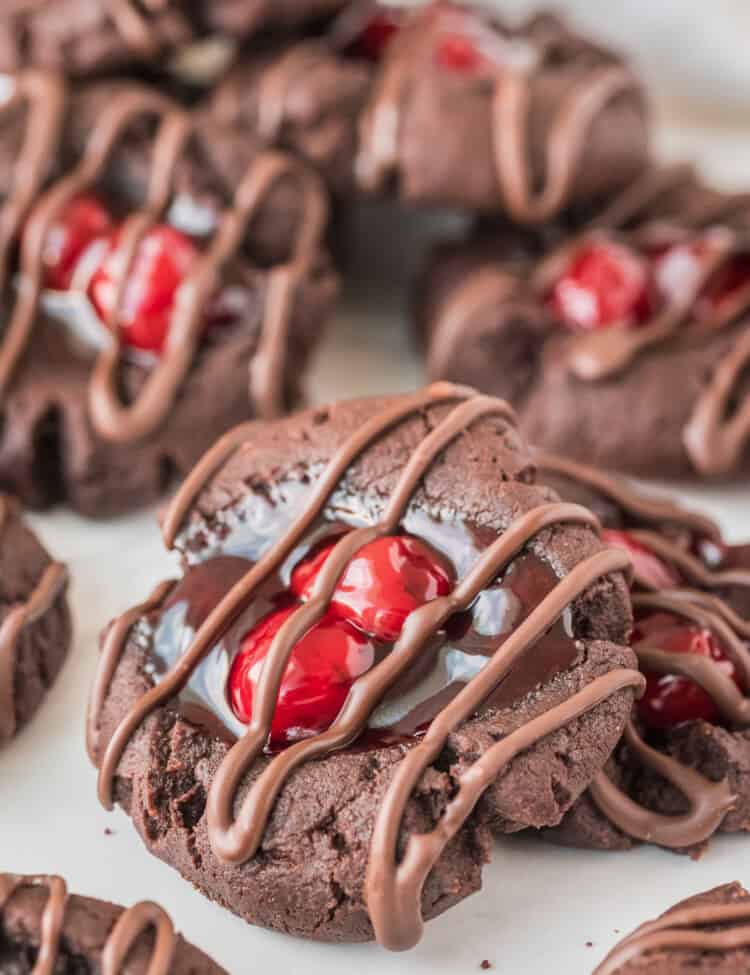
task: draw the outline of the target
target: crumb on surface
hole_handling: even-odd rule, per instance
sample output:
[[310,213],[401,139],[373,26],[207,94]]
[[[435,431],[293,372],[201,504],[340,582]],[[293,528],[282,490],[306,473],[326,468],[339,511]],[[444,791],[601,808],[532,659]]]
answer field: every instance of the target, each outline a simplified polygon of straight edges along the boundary
[[483,970],[488,970],[492,968],[492,963],[487,959],[485,959],[480,962],[479,968]]
[[585,947],[589,948],[593,947],[593,942],[591,941],[586,941],[585,943]]

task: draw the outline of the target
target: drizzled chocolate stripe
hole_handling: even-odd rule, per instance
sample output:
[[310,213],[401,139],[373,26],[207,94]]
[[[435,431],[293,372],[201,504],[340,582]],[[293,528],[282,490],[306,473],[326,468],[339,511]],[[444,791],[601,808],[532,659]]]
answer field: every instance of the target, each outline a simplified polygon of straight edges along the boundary
[[637,84],[631,72],[621,67],[603,68],[592,74],[576,86],[560,107],[550,126],[546,146],[545,160],[546,184],[535,194],[532,188],[528,145],[530,128],[532,94],[529,72],[523,70],[509,71],[504,66],[496,83],[494,98],[492,132],[494,138],[496,167],[504,201],[511,216],[523,223],[541,223],[551,218],[563,208],[570,197],[589,131],[596,120],[611,102],[628,92],[637,90]]
[[750,901],[746,897],[742,901],[723,904],[704,904],[670,911],[660,918],[642,926],[618,945],[595,970],[594,975],[614,975],[631,961],[654,953],[668,951],[693,951],[702,953],[727,952],[750,947]]
[[[661,533],[659,529],[665,525],[670,525],[720,544],[722,536],[718,525],[709,517],[682,507],[669,500],[649,496],[634,488],[625,480],[590,467],[535,448],[532,455],[540,472],[559,476],[593,490],[612,502],[635,520],[656,526],[656,530],[644,529],[632,529],[627,533],[662,558],[676,567],[689,584],[711,590],[733,587],[750,588],[750,569],[711,569],[684,548]],[[724,601],[714,598],[712,610],[725,619],[741,636],[750,637],[750,621],[743,620]],[[686,594],[686,598],[700,599],[704,602],[711,597],[691,588]],[[651,581],[636,574],[637,583],[648,590],[652,588]]]
[[[171,919],[160,906],[152,902],[141,902],[123,911],[108,936],[102,951],[101,962],[102,975],[121,975],[128,955],[141,936],[151,927],[156,931],[148,962],[147,975],[169,975],[177,943],[177,937]],[[48,899],[42,916],[39,951],[31,975],[53,975],[60,955],[62,934],[69,897],[65,881],[61,877],[40,875],[28,876],[3,873],[0,877],[0,917],[16,893],[26,888],[40,887],[48,890]]]
[[[33,202],[38,198],[53,162],[64,116],[66,97],[65,83],[59,76],[44,72],[26,71],[17,76],[12,97],[2,107],[3,112],[20,101],[28,103],[28,116],[23,144],[14,170],[11,190],[0,211],[0,288],[7,287],[10,268],[10,252]],[[42,274],[41,247],[38,259],[28,264],[10,322],[6,325],[0,345],[0,394],[7,387],[14,369],[28,342]]]
[[[601,773],[588,792],[604,814],[628,835],[649,842],[680,848],[702,842],[717,828],[734,799],[726,782],[714,783],[645,744],[631,722],[626,731],[625,742],[637,758],[680,790],[689,801],[690,811],[685,817],[664,817],[638,806]],[[537,449],[533,455],[539,472],[559,476],[599,493],[636,521],[679,527],[720,543],[722,534],[714,521],[667,500],[646,496],[621,479]],[[750,686],[750,650],[745,642],[750,635],[750,621],[745,621],[719,596],[689,588],[633,593],[634,609],[663,611],[710,629],[716,634],[741,675],[745,686]],[[632,644],[642,668],[651,672],[684,675],[702,686],[716,703],[722,715],[736,727],[747,727],[750,722],[750,702],[714,661],[684,654],[666,653],[648,638]],[[679,569],[689,582],[709,589],[750,585],[750,573],[742,570],[713,571],[657,531],[629,530],[627,534]],[[649,580],[636,575],[636,583],[652,591]]]
[[[670,653],[659,648],[657,637],[647,637],[632,644],[643,669],[657,673],[682,675],[700,685],[712,698],[724,719],[734,726],[741,728],[750,726],[750,699],[743,694],[731,678],[725,674],[717,662],[709,658],[690,654]],[[721,616],[687,598],[673,598],[669,590],[653,594],[633,594],[633,608],[667,612],[690,621],[713,632],[719,639],[738,672],[745,687],[750,687],[750,649]]]
[[[257,587],[282,564],[317,520],[351,464],[388,430],[431,405],[446,405],[452,408],[416,449],[403,470],[379,523],[350,531],[338,541],[315,580],[310,596],[285,622],[271,644],[256,688],[252,721],[243,737],[228,751],[209,789],[206,810],[210,844],[219,858],[240,864],[256,853],[275,800],[291,772],[302,762],[327,754],[355,740],[385,692],[412,663],[450,615],[468,606],[541,529],[568,522],[597,527],[595,516],[579,506],[560,503],[545,504],[517,518],[483,554],[450,596],[437,598],[411,614],[391,654],[355,683],[339,716],[328,731],[292,746],[274,758],[252,787],[235,817],[236,792],[267,740],[282,676],[296,641],[325,613],[340,573],[362,546],[397,529],[415,490],[444,449],[480,419],[495,415],[511,425],[515,417],[506,403],[451,384],[439,384],[403,399],[362,425],[338,450],[315,485],[307,504],[290,528],[228,593],[198,631],[190,647],[174,667],[131,708],[113,734],[100,762],[99,795],[111,807],[114,778],[125,747],[143,720],[182,688],[196,666],[252,599]],[[618,549],[607,549],[578,564],[508,638],[482,672],[440,713],[423,742],[410,751],[386,796],[374,832],[365,893],[377,937],[391,949],[414,945],[421,935],[420,896],[425,877],[451,837],[458,831],[497,772],[518,753],[625,688],[640,690],[645,682],[638,672],[624,669],[597,679],[577,695],[526,725],[491,751],[462,778],[458,794],[435,832],[417,840],[426,846],[409,867],[395,865],[395,846],[404,807],[415,784],[443,747],[449,733],[476,710],[518,660],[522,659],[569,605],[599,578],[629,568],[628,556]],[[220,442],[176,499],[165,521],[165,536],[173,541],[198,492],[249,433],[247,425]],[[136,609],[110,631],[89,721],[94,734],[108,686],[124,648],[129,626],[140,613]]]
[[[60,563],[52,562],[47,566],[35,588],[25,602],[9,609],[0,626],[0,742],[12,736],[16,729],[16,713],[14,696],[17,649],[24,630],[42,618],[53,606],[67,585],[68,575],[66,567]],[[9,515],[8,500],[2,496],[0,500],[0,532]]]
[[118,376],[124,350],[118,326],[128,276],[139,246],[169,205],[180,155],[194,131],[192,117],[161,93],[137,85],[124,89],[97,120],[80,163],[46,192],[29,218],[22,240],[20,291],[0,349],[0,394],[6,392],[31,337],[43,285],[43,247],[50,229],[69,202],[98,181],[119,141],[139,118],[155,118],[159,125],[153,148],[149,183],[143,208],[130,216],[123,225],[121,243],[123,258],[112,311],[105,324],[110,334],[93,367],[89,388],[89,411],[93,425],[101,437],[122,444],[147,437],[164,421],[176,399],[197,354],[202,330],[202,314],[218,284],[222,266],[240,247],[247,230],[265,197],[280,180],[292,177],[300,187],[303,213],[289,261],[268,271],[263,319],[256,354],[251,365],[250,392],[257,414],[268,418],[282,411],[283,364],[288,328],[299,283],[311,269],[327,218],[327,200],[317,177],[292,158],[271,151],[260,155],[247,169],[206,250],[196,259],[181,286],[164,349],[133,402],[125,406],[119,397]]
[[688,801],[689,811],[681,815],[665,816],[640,806],[613,784],[604,772],[599,773],[589,788],[589,794],[601,811],[626,834],[637,839],[671,848],[680,849],[696,845],[704,841],[715,832],[735,800],[727,781],[714,782],[646,744],[639,735],[633,723],[629,722],[622,738],[633,755],[644,765],[650,768],[682,793]]
[[[139,55],[148,58],[156,57],[162,46],[162,42],[156,29],[145,13],[138,9],[137,0],[104,0],[105,6],[112,20],[123,39],[130,48]],[[164,12],[172,0],[139,0],[140,6],[151,13]]]
[[691,532],[715,541],[721,541],[721,532],[717,524],[710,518],[697,512],[684,508],[670,500],[647,495],[633,487],[624,479],[538,448],[533,448],[532,453],[536,468],[542,473],[557,475],[590,488],[612,501],[625,513],[640,521],[657,525],[669,524],[684,528]]
[[[546,184],[536,192],[531,188],[528,135],[531,128],[532,100],[532,72],[544,55],[544,41],[528,41],[535,59],[534,65],[513,64],[511,58],[499,65],[494,80],[492,112],[492,130],[497,178],[504,205],[513,218],[522,223],[541,223],[556,214],[568,202],[577,174],[577,166],[592,124],[614,100],[629,92],[638,92],[637,81],[631,72],[619,66],[597,70],[582,78],[565,99],[549,125],[544,155]],[[424,15],[417,15],[405,24],[390,45],[385,65],[361,125],[361,144],[357,164],[357,174],[360,184],[367,190],[377,190],[397,166],[400,119],[409,85],[408,69],[412,54],[423,49],[431,49],[440,24]]]

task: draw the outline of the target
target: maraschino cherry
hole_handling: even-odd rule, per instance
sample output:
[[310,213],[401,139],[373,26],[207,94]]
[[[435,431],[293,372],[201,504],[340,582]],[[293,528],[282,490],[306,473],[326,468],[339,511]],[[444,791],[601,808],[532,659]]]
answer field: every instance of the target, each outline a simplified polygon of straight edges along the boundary
[[445,34],[438,42],[435,51],[435,59],[437,64],[448,71],[463,74],[472,74],[479,70],[483,62],[483,58],[473,40],[459,33]]
[[621,548],[629,554],[633,563],[636,581],[649,586],[654,589],[669,589],[678,586],[680,582],[680,576],[676,569],[660,558],[645,545],[633,537],[630,533],[611,529],[602,530],[602,539],[606,544]]
[[380,6],[348,48],[349,53],[353,55],[375,63],[381,61],[387,48],[400,28],[401,24],[401,19],[396,11]]
[[[392,642],[398,639],[407,616],[416,608],[439,596],[448,594],[452,588],[452,575],[448,566],[419,539],[407,535],[383,537],[366,545],[354,556],[338,581],[331,603],[331,612],[336,616],[349,621],[378,640]],[[291,580],[291,590],[301,599],[306,599],[317,575],[336,541],[329,541],[319,546],[295,568]]]
[[[680,675],[658,674],[645,671],[646,689],[638,704],[639,717],[648,728],[659,730],[667,729],[688,721],[702,720],[715,723],[720,717],[718,709],[710,695],[701,687],[689,679]],[[655,613],[637,622],[632,644],[646,643],[650,646],[670,653],[699,655],[711,660],[742,689],[742,685],[736,666],[727,656],[714,634],[707,628],[692,624],[666,613]]]
[[72,199],[62,211],[47,232],[43,243],[42,257],[44,268],[44,283],[47,288],[58,290],[66,290],[70,287],[73,274],[80,258],[91,244],[111,231],[113,224],[110,214],[102,202],[94,194],[82,194]]
[[[270,732],[270,741],[275,744],[287,744],[323,731],[332,724],[342,707],[352,683],[373,666],[375,655],[374,646],[367,636],[348,623],[329,614],[311,628],[294,647],[282,680]],[[277,632],[294,611],[295,607],[286,607],[268,614],[244,637],[241,648],[232,665],[229,680],[230,701],[235,715],[244,723],[249,723],[252,717],[254,696],[264,660]]]
[[[161,352],[169,330],[178,290],[199,254],[198,248],[188,236],[169,225],[161,224],[150,229],[137,248],[119,308],[118,323],[124,341],[130,346],[157,353]],[[98,314],[106,321],[113,309],[116,298],[117,286],[124,258],[119,231],[115,230],[109,235],[105,256],[91,278],[88,288],[88,294]]]
[[[341,576],[325,616],[296,644],[284,676],[271,730],[271,742],[281,744],[327,729],[340,711],[352,683],[375,664],[377,644],[391,644],[398,639],[408,614],[420,606],[451,591],[454,582],[452,570],[424,541],[408,535],[380,538],[364,546],[351,560]],[[266,615],[245,637],[230,672],[228,695],[235,714],[244,723],[251,721],[254,693],[262,662],[276,633],[300,602]],[[293,569],[289,595],[301,601],[308,600],[312,586],[340,535],[319,544]]]
[[591,331],[617,325],[633,327],[643,324],[653,312],[653,289],[648,261],[631,249],[614,241],[602,241],[585,245],[577,251],[567,269],[553,285],[548,296],[548,306],[562,324],[574,331]]

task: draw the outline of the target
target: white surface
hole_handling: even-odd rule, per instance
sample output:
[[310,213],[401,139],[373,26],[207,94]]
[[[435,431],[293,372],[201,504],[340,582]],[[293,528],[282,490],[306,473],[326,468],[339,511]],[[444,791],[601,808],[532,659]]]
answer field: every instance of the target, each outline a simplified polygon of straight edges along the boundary
[[[90,524],[63,512],[33,518],[35,526],[55,555],[71,564],[76,643],[59,681],[33,724],[0,755],[0,870],[61,873],[68,878],[71,890],[128,904],[143,898],[156,898],[170,910],[179,927],[234,975],[274,972],[319,975],[388,975],[406,971],[418,975],[458,975],[477,971],[483,958],[505,975],[586,975],[619,936],[682,897],[736,878],[750,884],[750,838],[719,838],[700,863],[649,848],[618,855],[561,850],[520,836],[497,844],[493,864],[486,869],[484,890],[428,926],[422,944],[408,956],[390,955],[374,946],[336,947],[299,942],[249,926],[206,901],[166,866],[148,856],[124,815],[105,813],[95,798],[95,774],[84,753],[83,734],[85,703],[96,661],[98,633],[107,620],[142,598],[171,568],[171,560],[162,550],[152,511],[106,524]],[[311,385],[316,400],[413,388],[421,381],[421,372],[403,324],[403,296],[392,286],[392,273],[415,262],[403,260],[403,224],[373,238],[359,262],[368,269],[368,281],[359,283],[356,302],[348,301],[320,356]],[[750,163],[750,138],[742,133],[673,124],[663,129],[662,142],[668,150],[692,153],[727,182],[740,185]],[[683,495],[719,519],[730,538],[750,537],[750,503],[747,488],[693,491]]]

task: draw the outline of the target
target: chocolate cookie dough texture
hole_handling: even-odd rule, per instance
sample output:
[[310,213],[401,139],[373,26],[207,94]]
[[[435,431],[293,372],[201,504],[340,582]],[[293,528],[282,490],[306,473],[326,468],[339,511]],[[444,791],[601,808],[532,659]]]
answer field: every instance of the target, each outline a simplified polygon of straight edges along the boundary
[[[611,531],[634,557],[633,603],[636,619],[633,646],[643,672],[654,681],[661,675],[674,675],[666,688],[657,691],[657,707],[671,709],[652,726],[654,712],[646,716],[637,704],[623,740],[603,773],[555,829],[545,834],[559,843],[611,850],[627,849],[641,840],[674,849],[700,852],[713,832],[745,832],[750,825],[750,546],[725,544],[718,527],[709,518],[639,492],[622,481],[553,455],[538,453],[539,479],[554,486],[564,499],[591,506]],[[674,685],[674,678],[687,679],[692,687]],[[686,639],[673,639],[679,630]],[[660,618],[664,625],[649,625]]]
[[32,67],[58,70],[72,76],[80,77],[128,68],[141,64],[161,67],[171,54],[208,35],[218,34],[241,38],[266,28],[291,28],[334,12],[344,4],[342,0],[185,0],[4,0],[0,14],[0,71],[9,73]]
[[285,146],[317,164],[335,188],[394,195],[407,203],[453,205],[479,211],[502,211],[520,224],[540,224],[574,205],[600,199],[633,180],[644,167],[647,156],[647,112],[640,83],[617,55],[571,32],[554,17],[544,15],[514,29],[480,6],[438,2],[410,9],[367,3],[350,3],[323,35],[278,47],[243,51],[237,64],[209,99],[209,108],[225,125],[242,126],[273,144]]
[[[69,88],[59,76],[26,70],[15,77],[0,116],[0,284],[5,320],[0,352],[0,396],[5,417],[0,444],[0,483],[36,508],[63,501],[87,515],[108,515],[154,500],[176,475],[185,474],[214,438],[231,425],[253,415],[273,416],[299,400],[301,376],[336,292],[336,281],[320,243],[327,221],[327,199],[317,177],[298,160],[213,130],[153,88],[130,82],[109,82]],[[85,240],[83,218],[104,225]],[[75,263],[66,255],[78,245]]]
[[66,599],[67,571],[63,565],[52,560],[22,520],[18,504],[6,495],[0,495],[0,747],[7,743],[34,715],[57,676],[69,649],[71,638],[71,621]]
[[[488,822],[506,831],[558,821],[601,769],[643,683],[624,644],[630,628],[622,551],[601,547],[594,516],[533,483],[533,466],[506,403],[440,383],[410,396],[357,400],[298,414],[285,421],[248,423],[224,436],[190,475],[163,518],[165,543],[183,553],[184,573],[113,623],[106,633],[89,716],[89,751],[99,770],[99,796],[107,808],[118,802],[131,817],[147,847],[214,899],[249,921],[299,935],[333,941],[377,940],[399,950],[418,942],[423,923],[477,889],[488,850]],[[350,640],[373,642],[371,664],[352,675],[343,704],[313,732],[296,731],[286,669],[318,626],[345,627]],[[391,616],[383,594],[355,625],[341,620],[337,581],[355,559],[373,559],[380,545],[418,546],[420,565],[441,565],[440,583],[386,636],[376,633]],[[267,640],[263,669],[242,670],[243,659]],[[401,596],[392,561],[371,564]],[[237,718],[249,686],[236,680],[252,679],[252,715]],[[313,580],[300,590],[300,571]]]
[[705,975],[742,975],[750,969],[750,894],[737,882],[718,887],[677,904],[659,918],[643,925],[622,941],[595,970],[594,975]]
[[746,477],[750,471],[750,266],[749,257],[750,201],[747,196],[717,193],[699,183],[687,168],[653,170],[590,217],[548,227],[543,235],[522,237],[506,229],[487,230],[468,242],[440,248],[421,285],[419,314],[430,376],[468,383],[511,400],[519,412],[521,427],[530,440],[573,459],[642,476],[713,479]]
[[169,915],[154,902],[141,902],[126,909],[102,901],[69,894],[64,880],[57,876],[0,874],[0,972],[22,975],[137,975],[228,975],[219,966],[177,934]]

